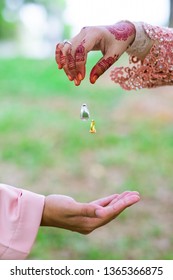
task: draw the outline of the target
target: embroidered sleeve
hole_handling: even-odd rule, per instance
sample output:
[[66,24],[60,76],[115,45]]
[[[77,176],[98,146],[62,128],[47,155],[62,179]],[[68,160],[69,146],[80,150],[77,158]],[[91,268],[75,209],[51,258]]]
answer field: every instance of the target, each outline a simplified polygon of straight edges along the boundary
[[173,85],[173,29],[169,28],[162,28],[157,26],[153,26],[145,23],[141,23],[135,24],[136,30],[136,37],[134,42],[131,46],[127,51],[129,55],[129,67],[116,67],[111,73],[111,78],[115,83],[119,83],[121,87],[127,90],[146,88],[151,88],[159,86],[169,85]]

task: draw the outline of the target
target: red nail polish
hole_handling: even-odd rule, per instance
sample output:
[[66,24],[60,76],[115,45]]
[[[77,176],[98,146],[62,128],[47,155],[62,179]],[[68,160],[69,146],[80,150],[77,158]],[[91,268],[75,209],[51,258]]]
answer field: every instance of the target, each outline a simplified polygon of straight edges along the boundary
[[95,74],[92,78],[92,82],[95,83],[98,78],[99,77]]
[[80,81],[76,79],[74,79],[74,82],[76,86],[80,85]]
[[83,78],[81,73],[77,73],[79,74],[77,75],[79,80],[81,81]]
[[71,75],[68,75],[69,80],[72,81],[73,81],[73,77],[72,79]]

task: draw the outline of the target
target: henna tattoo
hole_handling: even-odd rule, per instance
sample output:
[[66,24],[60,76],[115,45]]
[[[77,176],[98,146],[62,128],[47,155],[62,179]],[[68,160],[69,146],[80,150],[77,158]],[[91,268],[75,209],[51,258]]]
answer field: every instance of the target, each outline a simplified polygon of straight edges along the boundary
[[59,69],[62,69],[66,62],[66,56],[63,55],[62,50],[61,50],[59,45],[61,44],[57,44],[55,54],[56,61],[59,67]]
[[110,66],[111,65],[113,64],[114,60],[112,57],[109,57],[109,58],[101,60],[98,64],[98,68],[99,66],[104,73]]
[[129,37],[133,35],[134,33],[135,35],[135,26],[134,28],[133,24],[126,22],[120,22],[114,25],[105,27],[109,30],[109,31],[112,35],[113,34],[116,40],[120,40],[121,42],[121,40],[126,41],[128,38]]
[[84,39],[83,41],[77,48],[75,54],[75,58],[76,62],[80,62],[85,61],[85,46],[84,48],[83,44],[85,41]]
[[108,57],[107,59],[103,59],[98,62],[93,68],[90,74],[90,79],[91,83],[95,83],[95,82],[98,78],[100,76],[118,59],[119,55],[114,55],[114,57]]
[[104,72],[118,59],[119,55],[115,55],[114,57],[109,57],[106,59],[101,60],[97,65],[97,66],[101,68],[102,72]]
[[65,57],[61,51],[60,54],[60,63],[62,67],[66,64],[66,55]]
[[71,53],[71,50],[70,50],[67,56],[68,64],[69,71],[70,70],[74,70],[76,68],[75,64],[75,60]]
[[143,60],[132,56],[131,55],[129,61],[131,66],[127,67],[119,67],[114,69],[111,73],[111,78],[115,83],[119,83],[122,88],[126,90],[130,90],[134,89],[136,90],[144,88],[153,88],[161,86],[173,85],[173,33],[171,28],[165,28],[151,25],[143,23],[142,25],[145,31],[149,38],[155,42],[148,53]]
[[57,54],[55,55],[59,54],[60,50],[59,44],[60,46],[59,42],[56,46],[55,54]]
[[114,57],[108,57],[107,59],[103,59],[98,62],[93,68],[90,74],[90,79],[91,83],[95,83],[95,82],[98,78],[100,76],[111,66],[112,66],[115,61],[119,58],[119,55],[114,55]]

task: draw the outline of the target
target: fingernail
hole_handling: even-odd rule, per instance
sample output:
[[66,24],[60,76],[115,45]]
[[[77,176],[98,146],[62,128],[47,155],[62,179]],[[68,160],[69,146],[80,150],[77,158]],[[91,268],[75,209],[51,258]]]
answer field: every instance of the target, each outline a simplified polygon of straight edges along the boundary
[[68,75],[69,80],[72,81],[73,79],[71,75]]
[[77,75],[79,80],[81,81],[83,78],[81,73],[77,73],[79,74]]
[[99,77],[95,74],[92,78],[92,83],[95,83],[98,78]]
[[75,77],[74,82],[76,86],[80,85],[80,81],[78,81]]
[[130,196],[126,198],[125,199],[126,203],[129,204],[138,202],[140,199],[140,197],[136,195],[134,195],[132,196],[130,198]]
[[139,192],[138,191],[134,191],[131,193],[138,195],[139,195]]

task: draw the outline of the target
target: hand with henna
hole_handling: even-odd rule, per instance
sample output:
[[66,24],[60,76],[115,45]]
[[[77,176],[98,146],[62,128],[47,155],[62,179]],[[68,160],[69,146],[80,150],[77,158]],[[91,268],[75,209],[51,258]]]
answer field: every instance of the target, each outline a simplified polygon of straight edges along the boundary
[[126,21],[122,21],[113,25],[107,26],[96,26],[86,27],[82,28],[79,34],[74,37],[69,41],[64,42],[66,43],[60,42],[56,47],[56,60],[59,69],[63,69],[68,77],[70,81],[74,81],[75,85],[78,86],[85,77],[87,56],[88,52],[100,50],[104,56],[95,64],[90,73],[90,81],[93,85],[99,77],[111,66],[115,63],[118,59],[134,41],[135,35],[136,33],[134,25],[130,22]]

